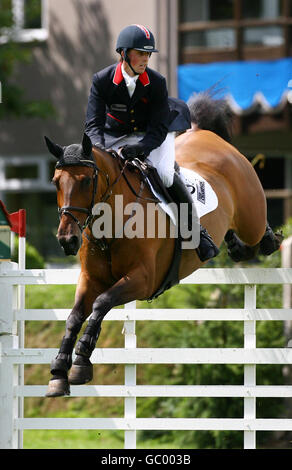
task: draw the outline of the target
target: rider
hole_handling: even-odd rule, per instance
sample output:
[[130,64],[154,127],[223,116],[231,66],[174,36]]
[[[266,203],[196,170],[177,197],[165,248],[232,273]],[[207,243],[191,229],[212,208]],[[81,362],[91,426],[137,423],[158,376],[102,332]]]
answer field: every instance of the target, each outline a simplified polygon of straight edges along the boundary
[[[136,158],[150,162],[156,169],[167,190],[177,204],[188,203],[188,225],[192,227],[193,200],[181,178],[174,171],[175,149],[174,141],[175,133],[169,130],[173,115],[170,111],[168,93],[165,78],[153,69],[148,68],[148,62],[152,52],[158,52],[152,32],[144,26],[134,24],[124,28],[120,33],[117,40],[116,50],[120,55],[120,62],[104,69],[94,75],[89,97],[86,117],[85,130],[95,147],[105,149],[121,150],[123,157],[130,160]],[[219,251],[212,239],[205,229],[200,226],[200,243],[197,249],[197,253],[201,260],[205,261],[217,255]]]

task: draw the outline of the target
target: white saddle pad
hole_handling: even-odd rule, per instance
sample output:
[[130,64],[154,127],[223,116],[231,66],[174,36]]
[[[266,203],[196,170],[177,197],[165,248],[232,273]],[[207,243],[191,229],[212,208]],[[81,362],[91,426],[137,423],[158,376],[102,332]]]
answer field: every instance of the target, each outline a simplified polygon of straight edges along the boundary
[[[200,175],[193,171],[183,167],[180,167],[180,172],[187,186],[195,204],[196,205],[198,217],[200,218],[209,213],[217,208],[218,204],[218,199],[216,194],[209,183]],[[169,215],[175,226],[176,224],[176,219],[171,207],[167,202],[161,195],[156,192],[150,184],[153,194],[162,201],[159,204],[160,208]]]

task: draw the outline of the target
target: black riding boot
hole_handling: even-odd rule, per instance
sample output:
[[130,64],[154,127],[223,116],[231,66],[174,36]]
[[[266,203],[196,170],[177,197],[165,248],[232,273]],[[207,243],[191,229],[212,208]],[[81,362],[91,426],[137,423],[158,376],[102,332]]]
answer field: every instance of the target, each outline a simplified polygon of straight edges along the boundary
[[[173,199],[176,204],[184,203],[188,203],[188,224],[189,230],[192,226],[192,217],[193,201],[191,196],[188,190],[180,177],[175,172],[173,183],[171,187],[167,188],[167,190]],[[200,244],[196,250],[199,257],[202,262],[206,261],[218,255],[219,254],[219,250],[208,233],[207,230],[200,225]]]

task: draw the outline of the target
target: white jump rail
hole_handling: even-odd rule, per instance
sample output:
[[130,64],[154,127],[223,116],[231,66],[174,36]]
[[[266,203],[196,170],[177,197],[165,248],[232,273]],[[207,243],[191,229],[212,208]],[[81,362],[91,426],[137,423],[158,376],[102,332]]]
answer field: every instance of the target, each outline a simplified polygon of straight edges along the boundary
[[[256,386],[256,364],[292,364],[292,348],[256,348],[256,320],[292,321],[292,309],[256,309],[256,284],[292,284],[292,268],[264,269],[253,268],[213,269],[203,268],[183,280],[180,284],[244,284],[244,308],[234,309],[136,309],[136,302],[132,302],[123,309],[114,309],[105,316],[105,321],[124,320],[125,348],[96,348],[91,358],[94,364],[125,364],[125,385],[102,386],[96,385],[71,386],[71,397],[124,397],[124,418],[22,418],[19,413],[19,399],[27,397],[44,397],[48,386],[20,384],[18,376],[18,366],[25,364],[49,364],[59,350],[39,348],[18,348],[17,324],[24,320],[55,321],[65,321],[71,309],[26,309],[17,305],[17,287],[27,285],[76,284],[79,273],[78,269],[18,270],[16,263],[0,263],[0,328],[1,352],[0,375],[1,385],[0,408],[0,448],[21,448],[21,431],[28,429],[108,429],[125,431],[124,448],[136,448],[136,430],[238,430],[244,432],[244,449],[256,448],[256,431],[292,431],[292,419],[256,419],[256,397],[292,397],[292,386]],[[135,322],[140,320],[158,321],[191,320],[228,320],[244,322],[244,348],[136,348]],[[181,385],[177,386],[159,385],[136,385],[136,364],[170,364],[244,364],[244,384],[236,386]],[[158,418],[136,418],[136,397],[240,397],[244,398],[244,413],[242,419]]]

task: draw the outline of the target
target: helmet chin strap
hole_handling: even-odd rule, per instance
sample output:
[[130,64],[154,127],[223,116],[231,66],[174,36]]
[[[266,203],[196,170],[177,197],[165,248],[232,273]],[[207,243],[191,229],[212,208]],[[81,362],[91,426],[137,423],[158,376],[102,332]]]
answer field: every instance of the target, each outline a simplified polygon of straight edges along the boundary
[[125,49],[127,48],[123,49],[124,53],[124,59],[127,63],[131,69],[132,71],[135,75],[139,75],[139,73],[137,73],[134,69],[131,64],[130,59],[127,53],[127,49]]

